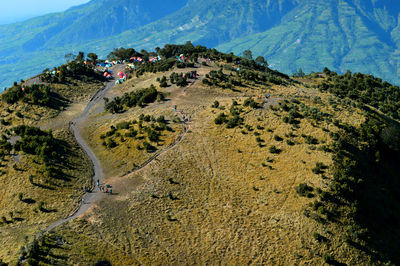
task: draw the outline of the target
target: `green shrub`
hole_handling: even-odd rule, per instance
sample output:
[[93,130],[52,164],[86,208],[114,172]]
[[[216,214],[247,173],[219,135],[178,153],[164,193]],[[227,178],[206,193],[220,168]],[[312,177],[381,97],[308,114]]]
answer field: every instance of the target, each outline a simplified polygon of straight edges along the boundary
[[295,144],[295,142],[289,139],[287,139],[286,142],[289,146],[294,146]]
[[121,122],[116,124],[116,128],[120,130],[123,129],[129,129],[130,125],[130,123],[125,121],[123,122]]
[[325,263],[330,264],[334,264],[335,261],[333,256],[329,254],[323,254],[322,257]]
[[126,93],[121,97],[116,97],[111,101],[105,104],[105,109],[112,113],[119,113],[125,110],[136,106],[143,107],[150,103],[154,102],[157,100],[163,100],[163,96],[162,93],[157,91],[155,87],[152,85],[148,88],[139,90],[128,93]]
[[313,238],[317,241],[321,243],[322,242],[326,242],[327,240],[327,238],[316,232],[313,233]]
[[312,170],[313,173],[316,174],[322,174],[326,171],[323,171],[329,167],[325,165],[321,162],[317,162],[315,167]]
[[143,141],[143,146],[147,153],[148,152],[153,152],[155,149],[156,148],[149,143],[145,141],[144,143]]
[[271,147],[270,145],[269,152],[274,154],[278,154],[282,151],[275,146],[273,144]]
[[304,135],[301,136],[305,139],[305,143],[310,144],[311,144],[315,145],[319,143],[318,139],[315,138],[311,136],[307,135],[302,134]]
[[218,108],[220,104],[219,101],[215,100],[217,101],[214,101],[213,105],[210,107],[214,108]]
[[110,138],[111,139],[108,139],[106,143],[107,143],[107,148],[111,149],[117,146],[117,144],[114,140]]
[[148,133],[148,137],[150,141],[154,142],[158,142],[159,140],[159,136],[160,136],[158,132],[154,130],[149,130]]
[[214,123],[215,121],[215,124],[219,125],[225,123],[227,121],[226,116],[224,113],[222,113],[218,115],[216,119],[215,117]]
[[314,187],[309,186],[305,183],[302,183],[295,187],[296,193],[300,195],[301,196],[305,197],[309,197],[310,198],[314,196],[312,193],[314,189],[312,188]]
[[227,121],[227,128],[233,128],[240,125],[241,123],[242,125],[243,120],[244,119],[238,116],[239,115],[235,115]]

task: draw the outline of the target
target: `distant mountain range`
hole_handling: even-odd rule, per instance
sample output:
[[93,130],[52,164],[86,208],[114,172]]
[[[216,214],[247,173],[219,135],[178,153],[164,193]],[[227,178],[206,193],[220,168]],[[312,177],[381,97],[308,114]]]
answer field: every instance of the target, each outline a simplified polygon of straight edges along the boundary
[[264,55],[271,67],[290,74],[302,68],[304,72],[319,71],[325,66],[339,72],[351,71],[370,73],[396,83],[400,83],[400,25],[399,20],[400,6],[396,0],[330,0],[324,1],[306,0],[183,0],[178,2],[173,0],[94,0],[86,4],[70,9],[65,12],[38,17],[24,22],[0,26],[0,85],[4,87],[21,78],[25,78],[64,61],[64,55],[71,52],[76,53],[81,50],[87,52],[95,52],[102,56],[108,54],[113,48],[122,46],[148,49],[168,43],[183,43],[189,40],[195,43],[217,48],[222,51],[239,54],[248,49],[252,50],[254,56]]

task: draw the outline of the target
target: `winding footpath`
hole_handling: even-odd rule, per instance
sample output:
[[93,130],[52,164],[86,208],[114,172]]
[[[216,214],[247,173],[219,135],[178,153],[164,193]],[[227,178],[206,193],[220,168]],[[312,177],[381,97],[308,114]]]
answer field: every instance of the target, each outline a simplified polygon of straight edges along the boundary
[[[93,179],[95,185],[98,179],[101,185],[102,183],[102,177],[103,173],[100,161],[97,158],[94,153],[83,138],[80,131],[80,127],[87,118],[90,111],[94,106],[104,98],[108,91],[112,89],[115,85],[115,81],[111,79],[104,88],[96,93],[89,102],[82,113],[79,117],[70,122],[70,129],[76,140],[89,157],[93,165],[94,172]],[[98,186],[95,186],[95,189],[84,195],[78,209],[70,216],[59,220],[53,223],[38,233],[35,237],[38,238],[45,233],[50,231],[60,225],[76,218],[83,214],[91,207],[93,203],[105,195],[100,192]],[[125,174],[124,176],[135,173],[144,168],[161,155],[171,149],[183,140],[184,137],[188,131],[190,126],[185,124],[183,132],[178,136],[176,140],[164,149],[159,151],[134,170]],[[111,69],[115,73],[121,69],[121,66]]]
[[[115,80],[110,80],[103,89],[98,91],[92,98],[87,105],[84,110],[79,117],[70,122],[69,127],[75,138],[78,143],[86,153],[91,161],[93,165],[94,173],[93,178],[94,184],[96,184],[98,179],[102,184],[102,169],[101,165],[99,161],[91,149],[85,141],[82,136],[80,131],[80,127],[85,120],[88,116],[89,112],[97,103],[103,99],[109,90],[113,88],[115,84]],[[91,207],[93,202],[102,197],[102,193],[99,193],[99,189],[96,185],[95,189],[88,193],[84,195],[79,207],[72,215],[66,218],[57,221],[50,225],[46,228],[36,235],[36,238],[62,224],[68,221],[76,218],[84,213]],[[117,67],[111,70],[114,72],[119,71],[121,67]]]

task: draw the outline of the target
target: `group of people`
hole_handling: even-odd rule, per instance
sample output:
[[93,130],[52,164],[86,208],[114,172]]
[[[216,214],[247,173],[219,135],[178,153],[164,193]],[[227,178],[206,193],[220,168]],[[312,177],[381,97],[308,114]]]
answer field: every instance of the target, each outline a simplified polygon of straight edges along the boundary
[[100,184],[100,180],[97,180],[97,187],[99,187],[99,190],[105,193],[113,194],[112,193],[112,189],[111,185],[105,185],[105,186]]
[[93,191],[89,188],[91,187],[85,186],[82,188],[85,192],[89,193]]
[[[100,180],[97,180],[96,184],[100,191],[103,191],[101,192],[112,194],[112,189],[111,185],[105,185],[105,186],[100,184]],[[92,190],[89,186],[85,186],[81,188],[86,192],[91,194]]]
[[[182,117],[183,123],[186,124],[187,122],[191,122],[191,115],[185,116],[185,113],[184,115],[183,110],[180,110],[179,113]],[[174,105],[174,111],[177,112],[178,112],[177,107],[177,105]]]

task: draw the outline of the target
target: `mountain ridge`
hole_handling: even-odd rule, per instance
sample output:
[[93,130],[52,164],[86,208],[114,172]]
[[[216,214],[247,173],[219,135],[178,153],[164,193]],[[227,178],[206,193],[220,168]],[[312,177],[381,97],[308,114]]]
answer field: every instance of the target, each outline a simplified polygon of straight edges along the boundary
[[184,43],[189,40],[194,43],[217,48],[224,52],[232,52],[239,54],[250,48],[255,56],[263,55],[272,66],[286,73],[294,73],[300,68],[307,72],[319,71],[326,66],[342,74],[348,69],[373,74],[396,83],[400,82],[398,75],[400,71],[400,32],[399,15],[400,9],[394,0],[384,1],[333,0],[328,2],[288,0],[259,0],[209,1],[190,0],[177,3],[171,0],[159,1],[156,8],[141,0],[120,1],[96,0],[61,13],[53,14],[10,25],[0,26],[0,73],[0,85],[8,85],[18,78],[24,78],[40,72],[43,68],[50,67],[61,63],[65,54],[81,51],[92,51],[104,56],[114,47],[130,46],[139,49],[148,49],[168,43]]
[[[113,264],[131,265],[136,263],[167,264],[223,261],[244,264],[382,264],[398,263],[399,229],[400,217],[398,163],[400,156],[400,88],[370,75],[348,73],[340,75],[326,68],[322,72],[291,77],[271,69],[259,58],[254,61],[188,43],[184,45],[169,45],[155,49],[164,57],[159,60],[121,63],[139,54],[132,49],[115,49],[108,57],[119,61],[111,69],[116,80],[106,79],[103,72],[111,72],[98,64],[86,63],[94,57],[86,58],[81,54],[67,63],[22,84],[16,84],[1,94],[0,185],[0,234],[0,262],[13,263],[21,259],[31,264],[57,265],[78,264],[91,265],[106,260]],[[141,51],[143,58],[156,54]],[[73,214],[79,207],[78,216]]]

